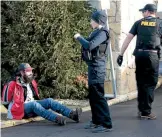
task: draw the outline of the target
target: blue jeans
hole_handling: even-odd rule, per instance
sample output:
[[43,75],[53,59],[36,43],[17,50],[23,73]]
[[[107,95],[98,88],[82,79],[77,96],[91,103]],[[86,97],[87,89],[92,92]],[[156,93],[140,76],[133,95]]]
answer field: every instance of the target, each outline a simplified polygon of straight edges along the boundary
[[69,116],[72,111],[72,110],[61,104],[55,101],[51,98],[49,98],[47,99],[41,100],[29,102],[30,103],[24,103],[24,107],[25,117],[40,116],[50,121],[55,121],[57,116],[58,116],[57,114],[53,113],[54,112],[47,110],[50,109],[54,111],[63,115],[64,116],[69,117]]

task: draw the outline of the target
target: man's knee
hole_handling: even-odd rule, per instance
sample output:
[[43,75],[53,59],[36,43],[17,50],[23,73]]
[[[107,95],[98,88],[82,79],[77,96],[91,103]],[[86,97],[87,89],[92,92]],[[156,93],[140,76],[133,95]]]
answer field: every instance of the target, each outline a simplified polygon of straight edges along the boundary
[[47,98],[46,101],[47,99],[48,103],[55,102],[52,98]]
[[56,105],[60,103],[51,98],[48,98],[46,99],[48,103],[48,104],[52,105],[50,104],[55,104]]
[[33,102],[32,103],[32,108],[34,109],[40,107],[41,105],[35,101]]

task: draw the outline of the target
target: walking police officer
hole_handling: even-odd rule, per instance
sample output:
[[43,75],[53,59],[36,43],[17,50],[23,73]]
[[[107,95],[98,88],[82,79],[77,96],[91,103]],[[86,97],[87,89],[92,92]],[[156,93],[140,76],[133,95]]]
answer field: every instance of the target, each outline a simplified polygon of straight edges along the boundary
[[138,116],[141,118],[152,119],[156,119],[156,117],[151,111],[151,105],[154,99],[154,92],[156,85],[158,81],[158,72],[159,68],[160,50],[161,49],[160,42],[160,38],[162,34],[162,30],[160,27],[162,22],[160,19],[156,18],[156,13],[157,9],[155,5],[153,4],[148,4],[143,7],[145,8],[138,10],[142,12],[144,18],[141,19],[135,22],[130,31],[122,46],[122,48],[120,54],[117,59],[117,62],[119,66],[121,66],[123,59],[123,55],[129,44],[135,35],[137,35],[136,47],[134,51],[135,60],[136,68],[136,77],[138,92],[138,107],[139,111]]
[[103,11],[97,11],[92,14],[91,23],[91,25],[94,30],[93,31],[87,39],[86,37],[86,39],[79,34],[75,34],[74,38],[78,40],[82,46],[82,56],[83,60],[87,62],[88,68],[88,75],[89,95],[89,99],[91,108],[92,116],[92,120],[89,124],[84,127],[87,129],[91,129],[93,128],[92,132],[104,132],[111,131],[112,129],[112,124],[109,112],[109,108],[107,102],[107,101],[104,96],[104,84],[106,68],[106,54],[108,43],[109,36],[108,34],[108,30],[104,27],[106,26],[107,16],[105,12]]

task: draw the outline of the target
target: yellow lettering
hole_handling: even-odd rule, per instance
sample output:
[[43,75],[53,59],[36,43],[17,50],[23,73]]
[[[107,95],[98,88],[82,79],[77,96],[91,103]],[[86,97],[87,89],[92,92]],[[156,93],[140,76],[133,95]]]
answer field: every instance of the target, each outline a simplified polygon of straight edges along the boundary
[[145,26],[148,26],[148,23],[150,22],[145,22]]
[[149,22],[143,21],[142,20],[141,25],[145,26],[149,26],[148,25]]
[[144,21],[143,22],[142,20],[141,25],[144,25]]
[[141,24],[143,26],[156,26],[156,22],[152,22],[142,21]]
[[156,22],[149,22],[149,26],[156,26]]

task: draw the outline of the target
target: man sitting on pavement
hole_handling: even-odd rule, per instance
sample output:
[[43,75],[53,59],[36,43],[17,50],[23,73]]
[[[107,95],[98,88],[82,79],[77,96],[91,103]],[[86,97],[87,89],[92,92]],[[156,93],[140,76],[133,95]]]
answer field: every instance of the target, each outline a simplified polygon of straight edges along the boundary
[[[44,100],[39,100],[39,94],[36,81],[34,79],[32,70],[34,69],[27,63],[21,63],[17,69],[17,73],[15,77],[9,82],[5,84],[3,89],[1,101],[8,105],[8,112],[7,117],[10,119],[15,119],[19,120],[23,118],[27,118],[36,116],[40,116],[48,120],[56,123],[60,125],[64,125],[66,124],[66,120],[64,116],[65,116],[77,122],[81,121],[80,120],[80,115],[82,111],[82,109],[77,107],[75,111],[74,111],[63,105],[55,101],[51,98],[43,99]],[[56,114],[51,111],[47,110],[50,109],[54,111],[63,115],[63,116],[58,115]]]

